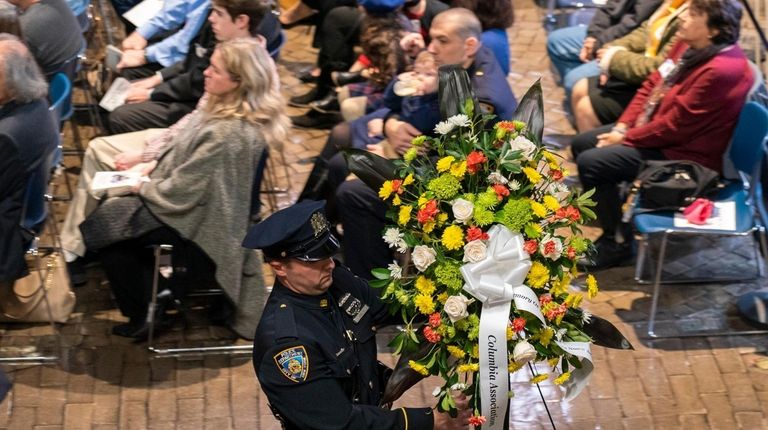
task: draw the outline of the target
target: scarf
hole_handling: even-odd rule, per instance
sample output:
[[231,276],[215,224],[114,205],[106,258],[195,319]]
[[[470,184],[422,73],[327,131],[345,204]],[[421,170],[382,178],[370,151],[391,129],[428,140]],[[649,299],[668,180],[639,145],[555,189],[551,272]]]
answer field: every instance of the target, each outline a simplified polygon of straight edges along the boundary
[[648,21],[648,41],[645,52],[646,57],[655,57],[658,53],[661,40],[666,32],[667,28],[671,21],[687,8],[688,4],[688,0],[668,0],[654,13]]
[[676,63],[674,67],[666,77],[661,80],[655,85],[645,103],[642,115],[636,120],[635,127],[641,126],[649,122],[658,106],[661,102],[668,91],[673,85],[681,80],[697,67],[705,63],[722,51],[729,49],[734,45],[718,44],[712,44],[708,46],[700,49],[688,48]]

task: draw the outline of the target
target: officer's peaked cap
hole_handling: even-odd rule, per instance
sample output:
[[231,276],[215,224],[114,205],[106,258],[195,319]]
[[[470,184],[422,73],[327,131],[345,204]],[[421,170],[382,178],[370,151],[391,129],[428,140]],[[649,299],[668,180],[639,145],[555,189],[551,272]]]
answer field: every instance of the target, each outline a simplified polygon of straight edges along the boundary
[[330,232],[330,225],[325,215],[325,201],[318,201],[306,200],[276,212],[261,222],[251,227],[242,244],[245,248],[261,249],[267,258],[294,258],[304,261],[318,261],[331,257],[339,248],[338,239]]

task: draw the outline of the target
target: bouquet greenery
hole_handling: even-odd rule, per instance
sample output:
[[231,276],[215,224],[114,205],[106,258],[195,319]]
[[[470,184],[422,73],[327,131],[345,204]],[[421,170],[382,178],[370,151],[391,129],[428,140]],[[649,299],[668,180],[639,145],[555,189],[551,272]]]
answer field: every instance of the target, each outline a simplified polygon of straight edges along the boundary
[[[407,365],[420,375],[439,375],[445,380],[443,387],[435,391],[440,411],[452,411],[456,408],[449,391],[459,389],[472,396],[476,411],[470,423],[478,425],[485,421],[478,408],[479,336],[482,302],[468,292],[462,267],[486,261],[491,253],[489,231],[498,224],[521,238],[522,247],[531,261],[523,282],[535,295],[540,314],[513,305],[506,321],[507,358],[504,363],[510,373],[520,371],[528,361],[548,361],[552,373],[535,375],[529,380],[534,384],[552,378],[555,384],[564,384],[571,376],[571,371],[582,366],[580,358],[563,349],[563,342],[593,342],[583,328],[591,314],[579,308],[585,294],[570,284],[577,276],[576,262],[591,247],[591,241],[581,235],[581,225],[595,218],[591,190],[579,195],[562,182],[567,175],[560,157],[541,145],[543,114],[541,110],[541,88],[537,82],[522,100],[515,116],[524,120],[493,122],[494,116],[479,114],[471,97],[460,107],[460,112],[435,126],[437,137],[418,136],[401,160],[395,161],[395,179],[385,181],[378,191],[380,199],[392,204],[387,214],[391,222],[383,236],[385,243],[405,256],[385,268],[375,269],[372,286],[383,289],[382,296],[391,305],[391,312],[402,314],[405,329],[390,343],[398,355],[419,351]],[[598,288],[594,276],[586,278],[586,296],[593,298]]]

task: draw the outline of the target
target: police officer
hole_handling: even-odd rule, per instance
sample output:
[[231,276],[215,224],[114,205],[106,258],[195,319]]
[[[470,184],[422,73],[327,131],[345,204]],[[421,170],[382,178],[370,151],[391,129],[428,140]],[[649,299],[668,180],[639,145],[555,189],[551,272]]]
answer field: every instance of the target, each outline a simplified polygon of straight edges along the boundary
[[460,411],[457,418],[426,408],[404,408],[389,410],[378,407],[384,382],[379,379],[376,354],[375,325],[388,319],[386,307],[366,283],[330,257],[339,249],[339,243],[330,231],[324,212],[325,202],[304,201],[274,214],[252,228],[242,246],[261,250],[277,277],[255,335],[253,359],[257,376],[275,414],[287,429],[399,429],[466,428],[469,415],[466,397],[456,398]]

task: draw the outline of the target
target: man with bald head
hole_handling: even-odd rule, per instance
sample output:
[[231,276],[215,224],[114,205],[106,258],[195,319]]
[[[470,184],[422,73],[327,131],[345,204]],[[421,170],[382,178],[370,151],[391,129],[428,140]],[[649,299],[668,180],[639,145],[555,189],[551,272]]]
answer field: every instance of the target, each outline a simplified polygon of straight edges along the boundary
[[17,279],[25,275],[27,271],[24,256],[30,238],[21,228],[22,209],[27,182],[40,163],[45,162],[58,144],[58,127],[48,109],[47,96],[48,86],[38,66],[26,46],[14,36],[0,33],[0,288],[8,288]]
[[[510,119],[517,105],[515,97],[493,53],[480,42],[481,24],[472,11],[461,8],[452,8],[438,14],[433,21],[429,30],[430,42],[427,49],[434,57],[438,65],[460,65],[467,71],[481,111],[497,115],[498,119]],[[374,191],[358,180],[354,180],[330,185],[335,188],[336,209],[344,229],[343,240],[345,263],[357,276],[371,278],[371,268],[386,267],[392,258],[391,252],[381,237],[385,222],[386,207]],[[415,126],[400,118],[396,105],[384,118],[384,133],[392,149],[402,156],[409,148],[411,140],[422,133]],[[401,44],[412,54],[425,46],[420,34],[413,33]],[[333,171],[328,177],[346,177],[334,170],[339,168],[338,156],[329,163]],[[355,146],[354,142],[332,142],[329,137],[329,142],[340,148]],[[328,153],[331,145],[327,144],[320,157]],[[338,132],[335,128],[332,136]]]

